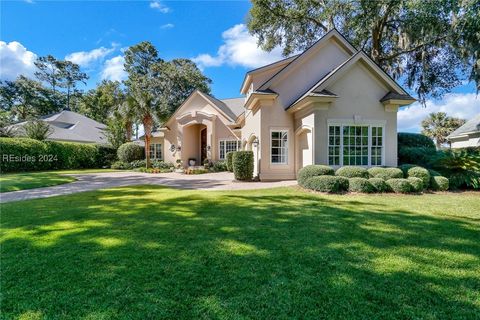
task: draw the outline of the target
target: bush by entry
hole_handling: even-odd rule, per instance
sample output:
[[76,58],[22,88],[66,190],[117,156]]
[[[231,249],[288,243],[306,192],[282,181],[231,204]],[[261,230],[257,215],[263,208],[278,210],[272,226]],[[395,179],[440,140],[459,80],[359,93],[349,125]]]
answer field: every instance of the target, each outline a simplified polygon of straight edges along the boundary
[[234,175],[236,180],[249,181],[253,179],[254,161],[254,156],[252,151],[236,151],[232,153],[232,164]]

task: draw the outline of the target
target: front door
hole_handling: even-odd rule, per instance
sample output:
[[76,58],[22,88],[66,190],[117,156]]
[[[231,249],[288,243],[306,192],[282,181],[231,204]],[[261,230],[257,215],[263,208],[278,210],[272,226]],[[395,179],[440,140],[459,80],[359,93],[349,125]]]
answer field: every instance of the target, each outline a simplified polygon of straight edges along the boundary
[[201,137],[200,141],[201,139],[201,161],[200,165],[203,165],[205,160],[206,158],[207,160],[207,129],[205,128],[203,130],[202,128],[200,135]]

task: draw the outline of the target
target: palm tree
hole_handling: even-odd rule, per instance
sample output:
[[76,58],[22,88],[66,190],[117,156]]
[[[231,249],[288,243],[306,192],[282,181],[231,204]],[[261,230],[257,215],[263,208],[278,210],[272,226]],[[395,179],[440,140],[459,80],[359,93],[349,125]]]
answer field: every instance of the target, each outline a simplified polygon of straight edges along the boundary
[[437,149],[440,149],[441,145],[447,141],[447,136],[459,127],[465,123],[466,120],[447,116],[447,114],[443,112],[438,112],[436,113],[430,113],[428,117],[423,120],[421,124],[423,129],[421,133],[429,137],[435,141]]

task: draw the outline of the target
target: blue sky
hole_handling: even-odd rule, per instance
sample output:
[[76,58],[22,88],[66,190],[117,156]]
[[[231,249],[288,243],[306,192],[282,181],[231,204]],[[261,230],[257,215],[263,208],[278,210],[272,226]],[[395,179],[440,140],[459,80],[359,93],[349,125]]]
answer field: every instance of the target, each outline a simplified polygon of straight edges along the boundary
[[[60,59],[69,59],[79,64],[91,77],[85,89],[94,87],[96,83],[104,79],[120,80],[124,75],[122,69],[123,49],[144,40],[152,42],[165,60],[181,57],[194,59],[208,77],[212,79],[212,93],[219,98],[239,96],[239,88],[246,71],[282,58],[278,48],[267,54],[256,48],[256,39],[249,35],[245,26],[246,17],[251,4],[246,1],[51,1],[0,1],[0,39],[1,79],[15,78],[19,74],[33,74],[33,61],[36,56],[51,54]],[[399,129],[409,131],[418,131],[419,120],[432,111],[445,111],[449,114],[466,118],[480,112],[480,99],[475,96],[474,84],[466,84],[455,89],[453,93],[438,101],[430,100],[426,109],[417,104],[399,113]]]

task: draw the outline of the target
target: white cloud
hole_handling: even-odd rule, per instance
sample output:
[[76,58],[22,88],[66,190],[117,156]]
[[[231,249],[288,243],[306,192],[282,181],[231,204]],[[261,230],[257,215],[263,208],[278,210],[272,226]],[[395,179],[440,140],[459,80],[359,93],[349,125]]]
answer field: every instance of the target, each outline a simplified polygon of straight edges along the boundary
[[170,23],[166,23],[168,24],[165,24],[159,27],[162,29],[169,29],[174,27],[174,24]]
[[93,62],[102,59],[115,50],[115,45],[116,44],[112,44],[114,47],[110,48],[102,47],[94,49],[90,51],[84,51],[76,52],[66,55],[65,59],[84,67],[89,65]]
[[430,113],[437,112],[445,112],[447,115],[468,120],[480,112],[480,97],[473,93],[468,93],[462,94],[458,93],[446,94],[443,99],[439,101],[431,100],[427,100],[426,107],[417,102],[407,107],[400,109],[398,113],[398,132],[421,132],[421,121],[427,117]]
[[157,0],[150,2],[149,7],[150,5],[150,8],[160,11],[162,13],[167,13],[171,11],[170,8],[165,5],[159,1]]
[[16,79],[20,75],[33,76],[36,68],[34,62],[37,57],[37,55],[32,52],[27,50],[22,44],[16,41],[13,41],[7,44],[6,42],[0,41],[0,80],[12,80]]
[[238,24],[222,33],[222,37],[224,40],[224,44],[220,46],[215,56],[208,54],[201,54],[192,59],[202,68],[220,66],[224,64],[243,66],[249,68],[256,68],[282,59],[283,58],[280,47],[275,48],[270,52],[264,51],[257,46],[257,38],[249,34],[247,28],[244,24]]
[[102,79],[110,80],[115,81],[121,81],[127,78],[127,74],[125,70],[124,69],[124,64],[125,60],[124,57],[119,55],[119,56],[114,57],[105,61],[104,67],[101,76]]

